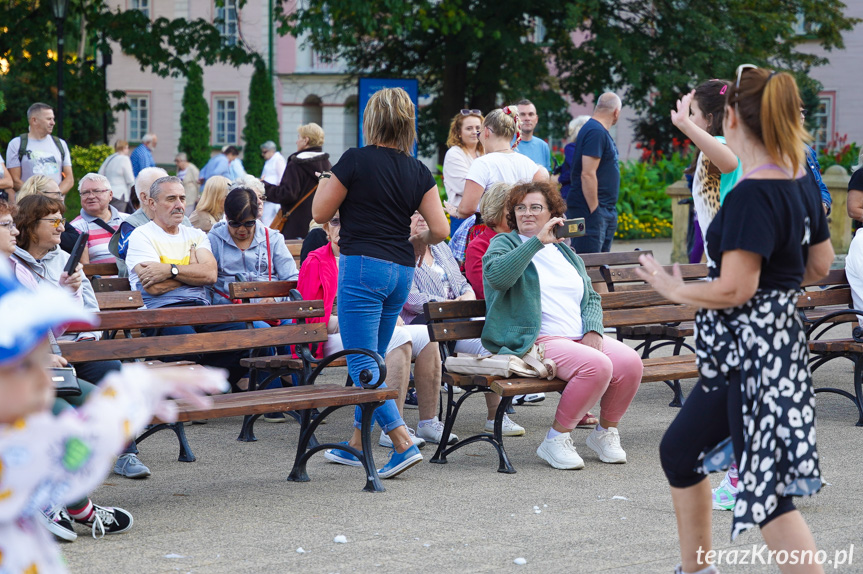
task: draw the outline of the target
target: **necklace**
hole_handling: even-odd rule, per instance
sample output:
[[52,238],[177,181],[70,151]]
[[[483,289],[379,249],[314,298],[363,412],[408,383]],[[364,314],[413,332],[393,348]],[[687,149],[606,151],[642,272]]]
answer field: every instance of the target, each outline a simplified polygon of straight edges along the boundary
[[513,151],[510,147],[499,150],[493,150],[486,153],[512,153],[512,151]]

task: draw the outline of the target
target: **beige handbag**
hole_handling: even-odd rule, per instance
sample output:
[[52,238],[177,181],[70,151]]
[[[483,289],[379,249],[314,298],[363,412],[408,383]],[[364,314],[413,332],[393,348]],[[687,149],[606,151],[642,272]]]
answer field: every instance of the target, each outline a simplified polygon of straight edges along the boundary
[[505,378],[518,377],[552,379],[556,377],[556,365],[552,360],[545,358],[545,349],[543,344],[534,344],[528,353],[521,357],[505,354],[480,356],[466,353],[459,353],[446,359],[445,364],[447,371],[459,374],[497,376]]

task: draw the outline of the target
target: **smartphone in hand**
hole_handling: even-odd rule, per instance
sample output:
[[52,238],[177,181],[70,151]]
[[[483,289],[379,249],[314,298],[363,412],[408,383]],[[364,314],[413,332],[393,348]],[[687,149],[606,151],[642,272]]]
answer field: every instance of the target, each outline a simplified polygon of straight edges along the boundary
[[564,220],[561,225],[557,226],[554,231],[555,237],[560,238],[577,237],[584,236],[586,232],[584,218],[575,218],[573,219]]
[[84,232],[79,235],[75,243],[70,256],[64,269],[68,276],[73,275],[79,263],[84,251],[87,247],[89,236],[89,232]]

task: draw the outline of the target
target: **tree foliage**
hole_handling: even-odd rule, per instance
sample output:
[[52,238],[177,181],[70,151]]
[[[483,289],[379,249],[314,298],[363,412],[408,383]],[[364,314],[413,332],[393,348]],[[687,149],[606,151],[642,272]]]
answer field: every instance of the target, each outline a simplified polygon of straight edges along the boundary
[[199,66],[189,64],[187,72],[187,83],[184,89],[182,101],[182,110],[180,118],[181,133],[178,146],[179,151],[187,153],[188,161],[201,168],[210,158],[210,139],[209,108],[204,96],[203,71]]
[[[250,62],[253,56],[239,46],[224,46],[218,30],[212,23],[202,19],[193,20],[157,18],[152,21],[137,10],[110,10],[106,0],[71,0],[65,28],[65,63],[64,86],[66,94],[64,134],[71,143],[85,145],[102,140],[102,117],[107,112],[124,107],[124,92],[105,93],[103,69],[97,65],[96,52],[110,53],[114,46],[136,59],[142,69],[164,76],[178,76],[186,73],[188,62],[210,65],[219,62],[237,65]],[[56,105],[56,62],[57,33],[50,2],[34,2],[27,0],[0,0],[0,58],[8,67],[8,72],[0,75],[0,88],[6,95],[7,109],[0,114],[0,145],[5,145],[9,138],[27,129],[26,110],[32,102],[40,101]],[[112,114],[108,113],[109,124],[113,124]]]
[[[574,3],[557,0],[323,0],[309,3],[286,2],[278,5],[281,32],[303,36],[324,57],[343,59],[354,76],[361,74],[420,78],[421,92],[434,96],[433,103],[421,111],[421,142],[425,151],[443,142],[451,115],[464,106],[486,110],[525,96],[535,101],[546,122],[538,127],[539,136],[562,136],[566,105],[563,94],[577,101],[610,89],[622,94],[626,103],[651,118],[665,118],[677,97],[705,79],[731,76],[737,64],[747,61],[800,71],[825,62],[823,58],[795,51],[809,37],[827,49],[843,47],[841,33],[852,28],[856,21],[843,16],[844,5],[838,0],[582,0]],[[792,28],[800,14],[808,26],[809,36],[798,36]]]
[[263,168],[264,161],[260,154],[260,146],[267,141],[274,141],[277,145],[280,140],[278,119],[275,104],[275,96],[272,80],[268,71],[262,60],[258,60],[250,82],[249,95],[249,105],[245,118],[245,125],[243,131],[243,139],[245,143],[244,164],[247,171],[252,174],[259,175]]

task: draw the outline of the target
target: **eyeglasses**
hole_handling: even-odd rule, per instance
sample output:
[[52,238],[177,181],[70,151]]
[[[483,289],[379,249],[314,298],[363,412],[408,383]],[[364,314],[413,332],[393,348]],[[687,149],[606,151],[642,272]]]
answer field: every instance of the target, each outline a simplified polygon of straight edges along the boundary
[[65,224],[67,220],[64,218],[42,218],[41,221],[49,221],[55,229],[60,227],[61,226],[65,225]]
[[807,116],[807,111],[805,108],[801,108],[800,111],[800,115],[804,118],[808,117]]
[[106,189],[97,189],[93,190],[79,191],[80,197],[87,197],[91,195],[103,195],[112,190]]
[[461,115],[467,116],[472,115],[482,115],[482,114],[481,110],[477,109],[461,109],[460,111]]
[[10,231],[17,228],[16,224],[12,221],[7,221],[5,222],[0,222],[0,227],[2,227],[6,228]]
[[738,113],[738,104],[740,96],[739,90],[740,88],[740,84],[743,72],[748,69],[758,69],[758,66],[751,64],[743,64],[738,67],[736,73],[735,96],[735,112]]
[[340,227],[340,218],[338,217],[333,217],[328,223],[330,227]]
[[522,204],[520,204],[515,206],[514,210],[516,214],[525,214],[529,210],[531,214],[536,215],[542,213],[545,208],[543,205],[537,204],[533,204],[529,206]]
[[256,220],[252,220],[243,222],[239,222],[231,220],[229,220],[228,225],[233,228],[237,228],[242,227],[249,229],[253,228],[256,224]]

